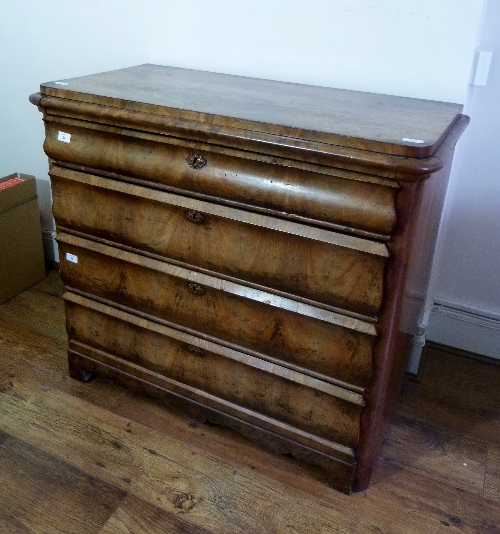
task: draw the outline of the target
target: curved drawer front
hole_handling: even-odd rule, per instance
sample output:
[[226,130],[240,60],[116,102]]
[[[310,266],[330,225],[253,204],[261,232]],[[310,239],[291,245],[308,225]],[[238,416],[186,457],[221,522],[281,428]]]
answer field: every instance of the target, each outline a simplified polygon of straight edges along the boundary
[[336,233],[216,205],[60,168],[53,168],[51,172],[53,192],[53,213],[58,225],[168,258],[180,263],[303,298],[314,302],[368,316],[376,316],[381,303],[384,265],[388,255],[385,245]]
[[[395,188],[369,181],[372,177],[344,171],[345,176],[333,176],[250,159],[243,152],[241,157],[220,153],[208,145],[200,150],[181,144],[174,144],[175,140],[163,136],[113,128],[112,131],[105,131],[105,126],[99,125],[99,130],[92,129],[92,124],[74,121],[70,124],[53,122],[54,118],[48,117],[46,121],[46,138],[44,146],[47,155],[57,160],[129,176],[250,206],[275,211],[283,215],[314,220],[321,224],[389,237],[394,227],[395,217]],[[71,134],[71,139],[69,143],[58,140],[60,131]]]
[[[240,350],[248,351],[278,363],[285,362],[295,369],[323,378],[362,388],[366,387],[370,378],[372,365],[372,352],[376,331],[374,325],[293,301],[254,289],[245,287],[194,271],[67,234],[57,236],[61,258],[60,273],[66,286],[163,320],[226,342]],[[65,260],[67,253],[77,258],[77,262]]]
[[358,443],[360,414],[363,403],[362,396],[341,388],[223,347],[98,303],[84,298],[85,306],[66,299],[67,325],[70,342],[77,342],[92,348],[106,352],[177,381],[291,425],[320,437],[352,448]]

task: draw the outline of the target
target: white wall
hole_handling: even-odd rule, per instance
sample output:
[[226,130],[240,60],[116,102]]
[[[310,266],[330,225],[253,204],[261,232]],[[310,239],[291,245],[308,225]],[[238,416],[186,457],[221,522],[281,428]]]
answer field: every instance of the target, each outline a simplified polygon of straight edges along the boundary
[[478,45],[480,49],[493,51],[493,58],[486,87],[470,87],[470,102],[467,107],[471,122],[460,145],[460,153],[455,166],[450,187],[444,236],[438,251],[440,260],[434,292],[434,307],[430,317],[428,339],[489,356],[500,358],[500,125],[500,1],[489,0]]

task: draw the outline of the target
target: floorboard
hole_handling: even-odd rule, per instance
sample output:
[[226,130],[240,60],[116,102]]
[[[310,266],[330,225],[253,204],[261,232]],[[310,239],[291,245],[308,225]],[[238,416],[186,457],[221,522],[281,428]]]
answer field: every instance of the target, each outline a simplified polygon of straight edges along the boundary
[[430,347],[424,352],[422,376],[419,383],[409,381],[406,393],[402,398],[398,409],[400,413],[434,424],[440,428],[454,431],[500,445],[500,366],[487,363]]
[[479,439],[448,431],[443,431],[437,426],[403,416],[394,417],[385,440],[385,445],[381,453],[383,458],[404,466],[408,469],[424,474],[434,479],[443,481],[453,487],[460,488],[473,493],[482,493],[484,484],[488,450],[487,444]]
[[488,451],[488,455],[485,479],[485,494],[488,498],[496,500],[500,502],[500,447],[496,446],[491,446]]
[[186,521],[182,516],[169,513],[151,504],[137,498],[129,495],[120,505],[115,512],[106,523],[99,534],[184,534],[210,534],[210,531]]
[[42,534],[66,534],[72,532],[98,533],[116,508],[125,497],[127,493],[109,485],[101,480],[75,468],[69,464],[17,439],[10,437],[0,446],[1,483],[0,488],[0,532],[7,534],[34,532]]

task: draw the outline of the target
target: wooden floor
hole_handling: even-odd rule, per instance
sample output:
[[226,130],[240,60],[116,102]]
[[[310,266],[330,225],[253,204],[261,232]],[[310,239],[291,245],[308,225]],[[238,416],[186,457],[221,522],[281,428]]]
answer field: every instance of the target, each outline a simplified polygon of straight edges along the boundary
[[54,270],[48,278],[0,307],[0,533],[98,533],[102,534],[147,533],[272,533],[357,534],[500,533],[500,367],[468,359],[437,349],[426,350],[421,383],[410,382],[387,436],[370,489],[347,497],[329,488],[318,473],[291,458],[272,454],[226,429],[197,423],[149,398],[138,397],[100,379],[85,385],[68,378],[66,359],[67,343],[60,281]]

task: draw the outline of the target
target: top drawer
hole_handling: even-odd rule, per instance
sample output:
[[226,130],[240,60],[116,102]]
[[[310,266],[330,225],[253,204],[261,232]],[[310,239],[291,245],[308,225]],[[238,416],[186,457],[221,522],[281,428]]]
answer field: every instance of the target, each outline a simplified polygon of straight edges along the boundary
[[[394,227],[396,182],[391,185],[374,177],[360,173],[329,169],[327,174],[293,167],[285,160],[202,144],[194,144],[170,137],[74,120],[48,116],[46,121],[46,137],[44,148],[48,156],[56,160],[107,172],[117,173],[144,181],[155,182],[157,186],[190,192],[194,195],[216,197],[236,206],[243,206],[305,222],[311,222],[332,228],[383,239],[387,239]],[[71,135],[65,142],[60,140],[60,131]]]

